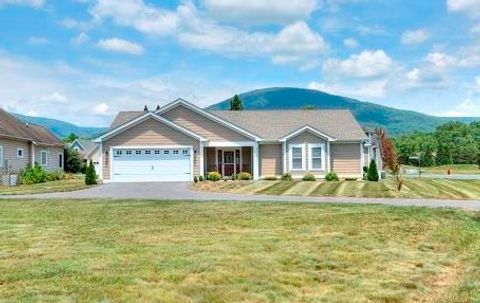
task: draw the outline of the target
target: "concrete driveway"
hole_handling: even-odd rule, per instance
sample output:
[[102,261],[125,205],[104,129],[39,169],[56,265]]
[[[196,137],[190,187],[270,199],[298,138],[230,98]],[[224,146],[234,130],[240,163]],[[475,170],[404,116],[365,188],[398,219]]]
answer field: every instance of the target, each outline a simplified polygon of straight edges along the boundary
[[383,204],[399,206],[451,207],[475,210],[480,210],[480,200],[457,200],[423,199],[367,198],[337,197],[315,197],[281,196],[255,195],[220,193],[212,193],[193,191],[190,187],[190,183],[174,182],[159,182],[157,183],[113,183],[101,185],[84,190],[72,192],[26,195],[18,196],[0,196],[0,199],[15,198],[37,198],[78,199],[107,198],[112,199],[150,199],[173,200],[225,201],[269,201],[323,203],[331,202],[338,203],[375,204]]

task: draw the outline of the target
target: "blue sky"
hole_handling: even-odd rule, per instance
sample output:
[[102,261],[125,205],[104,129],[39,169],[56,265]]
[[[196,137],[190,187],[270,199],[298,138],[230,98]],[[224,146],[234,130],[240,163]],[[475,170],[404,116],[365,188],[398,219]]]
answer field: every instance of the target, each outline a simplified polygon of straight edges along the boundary
[[460,116],[480,116],[480,0],[403,1],[399,0],[193,0],[189,1],[107,0],[0,0],[0,106],[14,112],[56,118],[82,125],[107,126],[118,111],[142,109],[144,104],[154,107],[181,97],[202,106],[223,100],[235,94],[258,88],[274,86],[290,86],[310,88],[399,108],[419,111],[435,115]]

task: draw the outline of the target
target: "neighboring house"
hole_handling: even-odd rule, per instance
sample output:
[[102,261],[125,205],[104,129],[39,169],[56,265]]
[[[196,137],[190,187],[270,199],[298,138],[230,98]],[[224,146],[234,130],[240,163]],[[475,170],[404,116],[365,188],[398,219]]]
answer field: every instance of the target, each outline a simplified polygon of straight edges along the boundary
[[77,138],[71,143],[66,147],[78,152],[86,164],[92,161],[95,167],[96,172],[98,173],[100,169],[99,160],[100,162],[100,156],[99,143],[93,142],[92,140]]
[[294,177],[301,177],[308,171],[321,178],[332,170],[342,177],[362,178],[362,166],[366,165],[363,148],[371,141],[349,110],[310,110],[210,111],[202,109],[180,98],[153,112],[148,111],[120,112],[107,132],[95,140],[99,144],[101,168],[100,176],[106,182],[171,181],[191,181],[195,175],[205,175],[211,171],[217,171],[224,176],[231,176],[243,171],[251,173],[254,179],[290,172]]
[[26,124],[17,119],[4,110],[0,108],[0,174],[11,173],[15,174],[24,169],[30,164],[38,163],[48,171],[63,171],[64,161],[64,143],[57,138],[47,129],[41,126],[30,124]]
[[383,170],[383,165],[381,145],[380,141],[375,131],[365,127],[363,129],[368,138],[364,145],[364,163],[366,167],[372,161],[370,160],[375,160],[377,165],[377,169],[379,172]]

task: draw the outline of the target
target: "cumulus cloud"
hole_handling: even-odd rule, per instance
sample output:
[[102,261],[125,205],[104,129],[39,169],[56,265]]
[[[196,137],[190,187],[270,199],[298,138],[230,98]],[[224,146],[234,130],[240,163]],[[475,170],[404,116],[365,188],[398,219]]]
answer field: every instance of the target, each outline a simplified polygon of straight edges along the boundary
[[144,50],[143,46],[139,44],[125,40],[117,38],[111,38],[109,39],[102,39],[97,42],[97,46],[102,49],[106,51],[131,54],[132,55],[139,55],[143,54]]
[[283,0],[269,1],[247,0],[203,0],[204,5],[213,18],[225,21],[230,21],[252,23],[276,23],[285,24],[307,19],[310,15],[318,6],[317,0]]
[[110,111],[110,107],[105,103],[101,103],[96,105],[93,107],[93,114],[97,115],[106,116],[111,115]]
[[347,60],[329,59],[324,63],[323,68],[324,72],[328,75],[339,75],[357,78],[366,78],[382,76],[386,74],[391,70],[393,63],[392,59],[382,50],[370,51],[366,50],[358,54],[353,54]]
[[91,40],[90,39],[89,35],[84,32],[81,32],[75,37],[71,39],[70,43],[75,46],[79,46],[84,44]]
[[447,7],[450,12],[461,13],[474,17],[480,17],[480,1],[476,0],[447,0]]
[[0,9],[2,6],[9,5],[14,5],[29,6],[35,8],[40,8],[45,5],[45,0],[0,0]]
[[451,110],[440,114],[441,116],[456,117],[464,117],[466,116],[471,117],[476,116],[480,116],[480,99],[476,100],[475,100],[471,98],[466,98],[466,99],[457,105]]
[[355,39],[351,38],[347,38],[346,40],[345,38],[343,42],[346,47],[353,49],[353,48],[357,48],[359,46],[357,41]]
[[401,43],[407,45],[415,44],[419,44],[425,42],[430,36],[429,32],[427,30],[423,29],[418,29],[416,30],[406,31],[402,34],[401,39]]

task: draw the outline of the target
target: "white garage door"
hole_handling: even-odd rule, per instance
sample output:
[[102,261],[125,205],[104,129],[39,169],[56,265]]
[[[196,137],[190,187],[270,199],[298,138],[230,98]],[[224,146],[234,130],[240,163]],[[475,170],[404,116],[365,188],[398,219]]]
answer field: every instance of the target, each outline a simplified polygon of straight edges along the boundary
[[191,157],[192,155],[191,148],[161,148],[159,149],[113,149],[113,158],[112,169],[114,182],[127,182],[150,181],[192,181],[191,170]]

